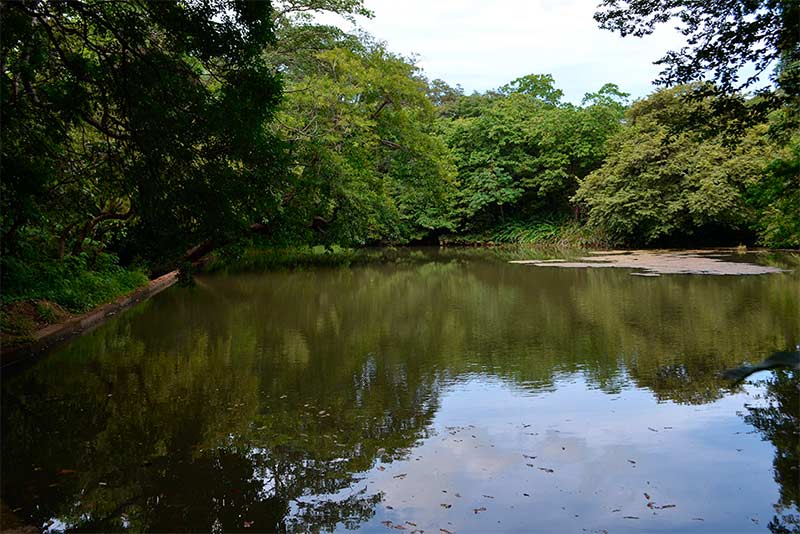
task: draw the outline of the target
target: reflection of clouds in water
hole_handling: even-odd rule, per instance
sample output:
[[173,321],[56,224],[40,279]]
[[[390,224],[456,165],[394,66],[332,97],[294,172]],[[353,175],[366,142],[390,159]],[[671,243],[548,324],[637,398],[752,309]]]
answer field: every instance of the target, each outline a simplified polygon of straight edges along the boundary
[[[755,436],[737,432],[747,428],[732,414],[752,397],[741,393],[700,408],[669,403],[655,404],[650,393],[631,389],[613,397],[596,390],[587,390],[580,380],[565,384],[554,393],[538,396],[522,396],[498,380],[484,379],[458,385],[442,396],[441,407],[433,424],[437,433],[411,452],[409,460],[385,465],[385,471],[374,470],[366,476],[370,489],[385,491],[384,501],[366,530],[387,520],[397,524],[409,520],[423,529],[465,531],[530,529],[532,513],[540,529],[562,531],[566,523],[577,530],[614,527],[614,531],[648,528],[692,531],[702,516],[704,526],[736,524],[741,514],[743,528],[751,517],[768,518],[769,510],[758,496],[771,485],[769,454],[751,454],[758,449],[770,449]],[[749,473],[747,479],[731,480],[730,473]],[[666,509],[647,508],[648,501],[655,506],[677,505]],[[627,515],[639,517],[635,526],[623,517]],[[708,506],[723,499],[725,507]]]

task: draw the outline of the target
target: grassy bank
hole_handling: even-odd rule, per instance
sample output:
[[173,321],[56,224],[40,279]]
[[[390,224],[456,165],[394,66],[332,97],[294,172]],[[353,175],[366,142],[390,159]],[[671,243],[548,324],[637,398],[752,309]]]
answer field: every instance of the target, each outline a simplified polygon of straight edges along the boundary
[[596,229],[592,229],[573,220],[546,219],[535,221],[511,221],[483,231],[473,233],[443,236],[441,240],[444,245],[479,245],[512,244],[573,249],[609,248],[611,244],[606,236]]
[[29,342],[34,332],[44,326],[65,320],[72,314],[81,313],[113,300],[146,284],[149,278],[139,269],[127,269],[118,265],[116,256],[101,254],[93,259],[85,255],[71,256],[60,262],[40,261],[23,262],[14,258],[2,258],[2,295],[0,299],[0,342],[6,348]]

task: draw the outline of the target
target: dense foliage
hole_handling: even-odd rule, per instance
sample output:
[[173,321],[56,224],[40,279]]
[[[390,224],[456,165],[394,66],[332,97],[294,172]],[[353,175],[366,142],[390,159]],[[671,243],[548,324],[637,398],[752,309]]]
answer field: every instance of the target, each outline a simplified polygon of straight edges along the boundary
[[[671,243],[759,244],[776,247],[800,247],[800,118],[797,85],[797,37],[791,2],[758,2],[737,8],[729,3],[606,1],[596,16],[604,27],[639,36],[670,18],[654,9],[662,6],[681,20],[691,46],[665,57],[667,84],[709,77],[717,82],[667,88],[629,106],[626,93],[610,82],[578,104],[567,103],[550,74],[529,74],[485,93],[467,94],[441,80],[428,80],[411,59],[399,56],[371,37],[318,23],[315,12],[370,16],[360,0],[305,0],[266,2],[195,0],[168,2],[78,0],[74,2],[37,1],[0,3],[3,31],[0,36],[1,208],[3,302],[56,293],[30,289],[31,272],[69,273],[66,264],[99,274],[108,265],[137,266],[154,274],[220,245],[238,245],[258,233],[261,244],[341,246],[472,241],[639,245]],[[775,64],[776,87],[752,97],[734,93],[740,65],[754,62],[761,71]],[[58,297],[72,309],[85,308],[96,299],[74,302]]]
[[[661,240],[705,232],[716,235],[727,231],[728,239],[738,231],[747,229],[752,215],[745,205],[744,188],[756,181],[768,162],[769,145],[761,124],[734,142],[727,138],[726,118],[711,114],[709,100],[687,99],[694,87],[680,86],[674,89],[661,91],[633,105],[626,115],[626,127],[611,140],[608,157],[604,165],[584,180],[574,200],[588,205],[590,224],[603,227],[620,243],[650,244]],[[705,122],[696,123],[695,116],[706,117]]]
[[606,138],[620,128],[626,95],[610,83],[594,94],[586,94],[583,108],[560,102],[560,92],[549,75],[530,75],[513,81],[496,92],[460,97],[449,113],[440,122],[440,128],[457,161],[460,188],[455,207],[465,229],[472,229],[506,223],[508,218],[538,219],[571,212],[570,198],[577,188],[578,181],[600,165],[605,155]]
[[358,40],[348,36],[339,36],[317,49],[293,51],[288,54],[296,66],[285,74],[287,92],[275,122],[275,129],[291,146],[289,168],[292,186],[282,207],[279,227],[292,228],[290,221],[304,222],[309,231],[303,237],[325,243],[365,243],[383,240],[399,242],[424,236],[426,232],[443,228],[454,229],[448,210],[448,200],[453,195],[455,171],[446,145],[434,132],[435,107],[426,96],[426,82],[412,63],[387,51],[383,44],[366,39]]
[[[800,4],[795,0],[753,0],[745,2],[734,0],[711,0],[700,2],[689,0],[602,0],[595,17],[602,27],[627,35],[643,36],[652,33],[658,25],[673,21],[687,40],[686,47],[669,52],[656,63],[664,66],[659,83],[670,85],[712,79],[726,92],[738,90],[753,84],[777,62],[783,63],[778,79],[784,91],[795,96],[800,95]],[[752,68],[745,80],[740,81],[743,68]]]
[[2,7],[2,176],[2,232],[4,253],[21,254],[31,246],[61,258],[122,240],[121,250],[159,262],[184,252],[187,243],[228,234],[257,217],[269,199],[266,193],[275,178],[278,144],[262,126],[272,117],[281,90],[278,79],[262,58],[261,51],[272,39],[269,3],[200,0],[185,2],[86,2],[3,2]]

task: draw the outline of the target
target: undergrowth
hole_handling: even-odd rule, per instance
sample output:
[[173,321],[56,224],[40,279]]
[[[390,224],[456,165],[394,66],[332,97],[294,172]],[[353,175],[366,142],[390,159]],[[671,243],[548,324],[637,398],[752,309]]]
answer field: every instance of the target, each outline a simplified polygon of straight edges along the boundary
[[554,218],[532,221],[513,220],[483,231],[469,234],[447,236],[442,239],[446,244],[460,245],[481,244],[485,245],[500,244],[514,244],[543,246],[560,248],[577,249],[605,248],[610,245],[609,241],[601,232],[581,224],[577,221]]
[[49,301],[57,304],[70,312],[79,313],[110,301],[147,283],[149,278],[139,269],[126,269],[118,265],[116,256],[108,254],[101,254],[92,260],[91,267],[89,255],[68,256],[61,261],[24,261],[11,257],[2,257],[2,291],[0,301],[4,307],[12,303],[22,301]]

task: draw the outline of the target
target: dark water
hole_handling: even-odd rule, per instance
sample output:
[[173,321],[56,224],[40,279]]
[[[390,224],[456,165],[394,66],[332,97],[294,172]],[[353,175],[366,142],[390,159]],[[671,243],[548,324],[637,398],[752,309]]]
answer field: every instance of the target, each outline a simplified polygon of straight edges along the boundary
[[334,530],[456,532],[797,532],[800,528],[798,460],[800,412],[799,372],[765,371],[734,388],[718,377],[721,371],[800,343],[800,261],[794,256],[759,258],[795,268],[793,273],[743,277],[677,275],[643,279],[618,269],[574,270],[511,265],[495,253],[415,252],[387,264],[200,278],[194,290],[173,288],[31,365],[4,373],[2,388],[2,514],[4,526],[31,525],[47,530],[256,531],[307,531]]

